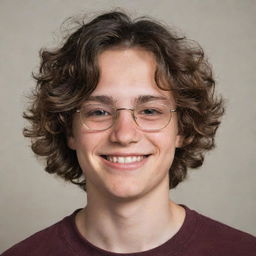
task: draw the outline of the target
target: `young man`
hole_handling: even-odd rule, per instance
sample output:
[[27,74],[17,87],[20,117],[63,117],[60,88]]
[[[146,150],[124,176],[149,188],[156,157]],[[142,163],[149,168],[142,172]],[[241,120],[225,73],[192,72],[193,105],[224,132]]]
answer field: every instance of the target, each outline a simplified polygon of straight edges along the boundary
[[178,255],[182,256],[231,255],[256,255],[256,239],[252,236],[210,219],[182,205],[178,205],[169,198],[169,189],[173,188],[186,178],[187,168],[195,168],[202,165],[205,151],[214,148],[214,137],[223,113],[223,103],[214,94],[214,81],[210,68],[205,59],[201,48],[176,35],[157,22],[144,18],[133,21],[123,12],[110,12],[102,15],[83,25],[68,38],[62,47],[53,51],[41,51],[42,61],[39,73],[34,77],[37,81],[33,104],[25,116],[32,124],[30,128],[24,130],[25,137],[32,137],[32,149],[38,155],[46,158],[46,172],[55,173],[80,186],[87,192],[87,205],[84,209],[78,210],[58,223],[26,239],[4,253],[3,256],[28,255],[34,256],[45,255],[142,255]]

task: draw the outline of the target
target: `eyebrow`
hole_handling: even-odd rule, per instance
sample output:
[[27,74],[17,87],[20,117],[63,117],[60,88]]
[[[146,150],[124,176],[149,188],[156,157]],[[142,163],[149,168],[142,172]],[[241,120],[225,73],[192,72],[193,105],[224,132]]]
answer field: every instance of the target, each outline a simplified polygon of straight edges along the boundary
[[106,104],[114,104],[115,102],[115,101],[112,96],[100,95],[96,96],[89,96],[86,100],[86,102],[90,101],[94,101]]
[[[168,102],[171,100],[167,98],[167,97],[155,95],[141,95],[136,98],[135,98],[134,102],[137,106],[137,104],[141,104],[153,101],[163,101]],[[115,98],[111,97],[113,96],[102,95],[98,95],[92,96],[92,95],[88,97],[85,102],[92,101],[100,102],[101,103],[111,105],[115,104],[118,101],[113,99]]]
[[135,99],[135,103],[137,104],[141,104],[153,101],[164,101],[168,102],[171,100],[169,99],[168,98],[163,96],[147,95],[143,95],[139,96],[139,97]]

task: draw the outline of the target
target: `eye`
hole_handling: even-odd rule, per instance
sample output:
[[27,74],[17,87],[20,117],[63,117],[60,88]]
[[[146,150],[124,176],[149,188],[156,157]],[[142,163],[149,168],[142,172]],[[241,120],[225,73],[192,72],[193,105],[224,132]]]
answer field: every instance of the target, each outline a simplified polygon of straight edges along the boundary
[[138,119],[146,121],[156,121],[165,118],[168,114],[168,107],[162,104],[151,103],[149,104],[142,105],[137,107],[135,114]]
[[99,116],[97,117],[103,116],[107,116],[111,114],[105,110],[101,109],[97,109],[95,110],[90,110],[86,111],[86,116],[88,117]]
[[89,105],[85,105],[82,109],[82,114],[83,118],[91,120],[100,120],[108,118],[112,116],[112,112],[113,112],[111,108],[110,107],[96,104],[87,104]]
[[145,109],[144,109],[140,111],[140,115],[152,116],[157,115],[161,115],[162,113],[159,109],[149,108]]

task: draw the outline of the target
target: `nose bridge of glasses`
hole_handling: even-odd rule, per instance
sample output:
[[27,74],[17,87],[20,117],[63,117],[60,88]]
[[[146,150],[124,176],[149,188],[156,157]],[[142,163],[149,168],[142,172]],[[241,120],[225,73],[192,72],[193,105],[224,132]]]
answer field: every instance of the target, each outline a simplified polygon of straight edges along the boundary
[[126,110],[130,111],[133,118],[135,121],[134,110],[135,109],[125,108],[117,108],[115,112],[117,112],[115,114],[115,118],[119,117],[118,116],[118,111]]

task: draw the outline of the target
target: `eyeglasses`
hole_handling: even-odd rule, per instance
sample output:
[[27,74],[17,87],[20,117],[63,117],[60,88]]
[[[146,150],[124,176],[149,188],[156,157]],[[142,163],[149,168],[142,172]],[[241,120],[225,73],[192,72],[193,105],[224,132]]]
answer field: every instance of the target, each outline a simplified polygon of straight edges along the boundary
[[76,110],[80,115],[81,122],[88,130],[93,131],[103,131],[108,129],[112,127],[118,117],[118,111],[125,110],[130,111],[134,120],[138,127],[144,131],[155,131],[160,130],[164,128],[168,125],[171,120],[173,112],[176,112],[176,109],[172,109],[167,105],[161,103],[153,102],[147,102],[149,103],[138,104],[134,109],[124,108],[116,108],[112,106],[106,104],[98,103],[90,103],[84,104],[81,108]]

